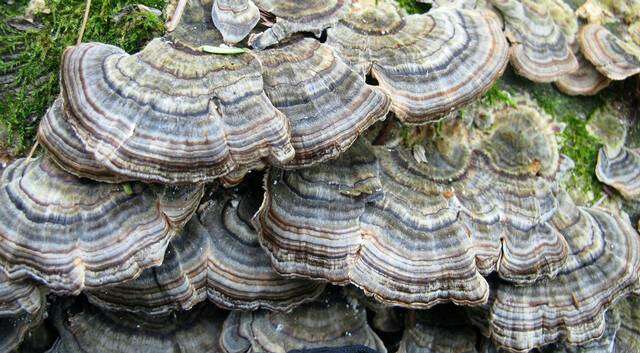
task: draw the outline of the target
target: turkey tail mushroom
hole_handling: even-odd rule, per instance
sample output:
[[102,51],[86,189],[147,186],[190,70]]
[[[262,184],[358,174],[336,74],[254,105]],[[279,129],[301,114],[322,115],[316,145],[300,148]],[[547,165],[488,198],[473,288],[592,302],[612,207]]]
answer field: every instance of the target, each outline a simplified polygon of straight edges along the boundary
[[359,73],[364,76],[370,74],[377,80],[381,89],[389,94],[392,102],[391,109],[401,121],[411,124],[424,124],[468,103],[485,93],[502,74],[506,66],[508,58],[508,45],[494,15],[486,11],[466,10],[445,7],[433,10],[424,15],[403,16],[391,1],[381,0],[375,5],[370,1],[355,2],[349,15],[335,26],[328,29],[327,44],[335,48],[340,56]]
[[436,307],[427,311],[414,311],[410,312],[408,328],[404,332],[399,345],[398,353],[479,353],[476,346],[481,339],[478,333],[467,321],[465,313],[459,308],[445,305]]
[[211,305],[199,306],[188,312],[182,312],[164,317],[148,317],[104,311],[85,303],[76,303],[72,306],[66,303],[57,306],[53,312],[53,322],[61,336],[47,353],[80,353],[84,352],[101,353],[119,353],[123,352],[154,353],[160,352],[167,353],[222,353],[219,344],[225,313]]
[[113,173],[95,160],[94,156],[86,150],[82,141],[74,129],[69,123],[67,114],[64,111],[64,105],[63,98],[58,98],[46,112],[39,125],[37,135],[38,142],[47,150],[49,158],[65,171],[74,175],[102,182],[114,183],[126,181],[128,178],[119,176]]
[[613,155],[604,148],[600,149],[596,166],[596,177],[603,183],[612,187],[619,192],[625,199],[634,200],[640,200],[640,154],[636,151],[623,146],[617,154]]
[[532,109],[520,105],[497,113],[496,124],[487,131],[467,136],[467,128],[456,122],[442,125],[437,138],[430,139],[423,145],[425,161],[416,161],[413,151],[402,147],[371,146],[361,141],[336,160],[306,169],[293,171],[270,170],[265,182],[266,194],[257,218],[262,245],[269,252],[274,266],[279,273],[327,280],[336,284],[354,284],[381,302],[413,308],[427,308],[441,302],[452,302],[463,305],[479,305],[486,301],[489,287],[483,276],[495,271],[506,280],[528,284],[544,277],[553,277],[563,266],[568,250],[567,241],[550,222],[558,203],[554,194],[565,167],[564,159],[559,157],[554,124]]
[[276,44],[288,38],[292,35],[299,32],[310,32],[320,37],[322,31],[327,28],[334,25],[348,13],[348,9],[351,5],[351,0],[308,0],[304,1],[294,0],[253,0],[260,10],[276,17],[276,22],[264,32],[250,36],[249,43],[253,48],[259,49],[263,49]]
[[194,305],[208,298],[218,306],[234,310],[255,310],[259,308],[283,311],[289,310],[320,295],[324,287],[323,283],[300,279],[287,279],[278,275],[272,268],[268,257],[259,245],[256,232],[249,221],[258,208],[259,202],[250,190],[237,194],[230,191],[218,192],[202,206],[200,211],[187,225],[183,233],[177,236],[169,245],[162,265],[147,270],[135,280],[103,290],[96,290],[87,293],[91,302],[98,306],[109,310],[126,311],[151,315],[163,315],[173,310],[188,310]]
[[602,25],[592,24],[588,24],[582,28],[579,34],[579,41],[583,54],[595,67],[599,71],[607,77],[613,80],[622,80],[633,75],[640,73],[640,47],[631,43],[627,43],[613,34]]
[[590,96],[594,95],[610,85],[610,79],[603,75],[588,61],[584,57],[582,53],[578,52],[575,55],[579,66],[577,70],[571,73],[562,76],[554,82],[555,86],[562,92],[568,95],[577,95]]
[[27,280],[12,280],[4,273],[2,268],[0,268],[0,352],[12,352],[17,349],[29,331],[41,323],[46,317],[46,300],[44,291],[35,284]]
[[368,325],[365,308],[356,301],[348,302],[335,290],[331,290],[314,302],[305,304],[286,314],[261,310],[252,312],[232,312],[224,323],[223,334],[220,340],[223,352],[228,353],[244,353],[251,352],[282,353],[297,349],[305,349],[327,347],[339,347],[357,344],[367,346],[381,353],[386,353],[387,351],[381,340]]
[[57,294],[77,294],[84,288],[96,288],[133,279],[145,268],[157,265],[161,262],[167,244],[193,212],[203,192],[203,187],[197,186],[175,190],[162,189],[138,183],[116,184],[103,184],[76,177],[65,172],[45,155],[31,160],[21,159],[8,166],[0,176],[0,263],[11,278],[30,277],[44,284]]
[[295,155],[289,140],[291,127],[283,115],[273,107],[264,93],[260,64],[254,56],[248,53],[235,55],[216,55],[198,52],[163,39],[154,39],[139,54],[129,55],[117,47],[95,43],[82,44],[65,50],[62,61],[62,83],[65,108],[71,125],[89,152],[93,154],[96,160],[114,173],[125,177],[148,182],[173,183],[194,183],[211,180],[248,165],[254,165],[264,160],[276,164],[284,164]]
[[216,27],[220,32],[225,42],[233,43],[237,43],[243,40],[257,24],[260,18],[260,12],[257,6],[250,0],[214,0],[211,13],[212,19]]
[[552,221],[569,243],[570,253],[565,265],[556,277],[542,280],[529,285],[516,285],[502,281],[494,283],[488,305],[480,313],[476,322],[499,346],[514,352],[524,352],[562,339],[573,346],[583,344],[602,336],[605,331],[605,313],[614,302],[640,288],[639,276],[640,264],[640,245],[638,235],[632,227],[626,214],[617,214],[597,208],[576,208],[566,194],[562,193],[560,197],[560,208],[555,214]]
[[555,23],[548,6],[543,3],[535,3],[531,0],[491,0],[492,4],[502,13],[505,24],[505,33],[511,43],[510,54],[510,62],[517,73],[535,82],[549,82],[557,80],[564,75],[572,73],[578,69],[578,63],[570,47],[570,43],[560,26]]
[[349,68],[334,52],[331,48],[312,39],[300,39],[283,45],[256,53],[263,66],[263,74],[266,94],[277,109],[289,119],[292,127],[291,142],[295,150],[295,158],[287,164],[286,168],[306,167],[337,156],[349,148],[354,141],[370,126],[377,121],[386,117],[390,103],[389,98],[377,88],[366,85],[365,80]]

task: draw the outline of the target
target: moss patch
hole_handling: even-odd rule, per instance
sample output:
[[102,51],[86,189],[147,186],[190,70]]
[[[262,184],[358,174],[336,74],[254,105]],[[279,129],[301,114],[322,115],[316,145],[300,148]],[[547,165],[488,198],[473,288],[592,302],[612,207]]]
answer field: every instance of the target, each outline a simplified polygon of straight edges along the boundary
[[430,8],[430,5],[424,3],[420,3],[415,0],[396,0],[400,7],[402,8],[410,14],[418,14],[427,12]]
[[578,202],[590,203],[600,198],[603,194],[603,186],[597,179],[595,172],[598,151],[600,147],[600,143],[596,138],[589,134],[586,127],[588,118],[593,111],[604,104],[603,95],[592,97],[573,97],[562,94],[550,84],[534,84],[526,80],[507,76],[515,86],[519,86],[529,92],[546,113],[552,116],[555,120],[567,124],[560,136],[561,153],[566,155],[574,161],[575,165],[565,182],[565,186]]
[[[39,119],[59,93],[58,73],[62,51],[68,46],[75,44],[83,14],[85,4],[84,0],[47,0],[46,4],[52,13],[39,15],[35,18],[43,27],[39,30],[18,31],[9,25],[10,19],[22,15],[29,0],[18,0],[14,4],[0,6],[0,76],[7,82],[0,95],[0,130],[4,130],[13,154],[24,154],[32,144]],[[148,40],[161,34],[164,29],[163,20],[156,14],[146,11],[131,11],[121,16],[122,10],[134,4],[141,4],[158,9],[164,9],[165,0],[93,0],[89,19],[83,41],[97,41],[119,46],[130,52],[137,50],[143,46]]]

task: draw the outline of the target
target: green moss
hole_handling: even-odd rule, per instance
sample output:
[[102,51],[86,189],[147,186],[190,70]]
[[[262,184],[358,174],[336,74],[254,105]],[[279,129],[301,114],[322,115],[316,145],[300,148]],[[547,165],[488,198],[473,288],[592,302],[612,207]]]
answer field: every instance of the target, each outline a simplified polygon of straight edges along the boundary
[[537,84],[532,86],[531,93],[541,107],[557,121],[565,123],[566,126],[560,137],[561,153],[566,155],[574,161],[575,166],[568,176],[565,185],[570,193],[575,197],[581,196],[583,202],[592,202],[599,199],[603,193],[602,185],[597,179],[595,172],[597,157],[600,146],[600,142],[587,131],[587,119],[595,109],[604,103],[601,97],[574,97],[563,95],[550,85]]
[[424,3],[420,3],[415,0],[396,0],[400,7],[402,8],[410,14],[418,14],[427,12],[430,8],[430,5]]
[[492,86],[486,94],[482,97],[481,102],[487,106],[495,106],[499,104],[504,104],[515,108],[515,103],[512,99],[510,93],[503,89],[503,84],[499,81]]
[[[8,20],[22,14],[29,0],[18,0],[15,4],[0,6],[0,76],[11,76],[11,82],[7,86],[11,91],[1,93],[0,110],[0,125],[5,128],[16,153],[25,153],[33,142],[38,120],[59,93],[58,73],[62,51],[68,46],[75,44],[82,19],[85,5],[85,0],[46,0],[51,13],[37,16],[37,21],[43,25],[41,30],[18,31],[7,24]],[[133,4],[140,4],[159,9],[164,9],[165,0],[93,0],[89,19],[83,41],[97,41],[119,46],[130,52],[137,50],[149,40],[163,33],[163,20],[158,16],[148,11],[132,11],[116,20],[116,16],[126,7]]]

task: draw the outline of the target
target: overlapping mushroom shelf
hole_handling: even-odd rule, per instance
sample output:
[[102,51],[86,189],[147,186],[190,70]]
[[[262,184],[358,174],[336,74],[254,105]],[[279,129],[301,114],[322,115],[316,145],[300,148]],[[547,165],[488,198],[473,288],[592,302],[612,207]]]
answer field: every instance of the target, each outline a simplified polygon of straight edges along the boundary
[[[628,215],[613,202],[600,201],[596,206],[579,205],[569,196],[563,179],[574,163],[560,153],[559,136],[564,127],[518,89],[489,107],[478,101],[501,77],[509,61],[517,74],[536,82],[550,82],[568,95],[594,95],[610,83],[640,73],[638,15],[616,13],[613,27],[558,0],[432,0],[429,12],[409,15],[392,0],[178,0],[164,36],[152,40],[135,54],[103,43],[84,43],[67,48],[62,56],[60,94],[40,122],[36,138],[45,151],[0,168],[0,352],[13,352],[36,329],[54,326],[58,333],[49,353],[181,352],[284,353],[293,350],[359,344],[386,353],[389,346],[377,334],[395,336],[399,353],[580,352],[640,352],[640,238]],[[624,143],[627,131],[591,117],[586,129],[602,142],[595,175],[630,201],[640,198],[640,155]],[[590,0],[585,6],[609,6]]]
[[[153,40],[138,53],[131,55],[116,47],[97,43],[88,43],[68,48],[62,58],[62,101],[55,104],[40,129],[39,138],[64,169],[80,176],[106,181],[136,180],[173,184],[197,183],[226,176],[229,183],[238,182],[248,171],[270,165],[288,168],[306,167],[336,157],[347,149],[370,125],[385,118],[390,108],[401,120],[416,124],[425,123],[468,103],[488,90],[504,71],[507,59],[507,44],[495,16],[485,11],[446,8],[423,15],[405,16],[391,2],[351,4],[342,0],[313,2],[318,5],[301,12],[295,2],[256,2],[260,10],[274,13],[278,19],[258,39],[271,33],[279,37],[262,50],[245,50],[228,55],[202,49],[222,44],[227,27],[225,11],[251,11],[251,3],[217,1],[212,5],[213,23],[203,13],[203,4],[187,3],[180,26],[166,37]],[[309,29],[292,24],[296,23],[327,29],[327,43],[290,34]],[[378,88],[367,84],[364,77],[369,74],[379,80]],[[221,22],[223,34],[219,34],[212,24]],[[333,12],[350,13],[342,19]],[[210,38],[211,43],[204,43],[199,37]],[[291,12],[297,16],[279,16]]]
[[5,352],[10,352],[18,348],[27,333],[34,327],[39,325],[46,316],[46,302],[44,290],[28,280],[22,281],[15,281],[10,279],[0,268],[0,351]]
[[262,244],[269,251],[278,272],[328,280],[334,283],[354,283],[380,300],[411,307],[428,307],[442,301],[451,301],[461,304],[479,304],[487,301],[488,285],[482,276],[495,271],[504,279],[521,283],[529,283],[543,277],[552,277],[562,268],[568,253],[567,241],[551,221],[557,210],[557,180],[568,162],[560,158],[553,133],[554,125],[532,110],[506,108],[493,130],[487,132],[469,131],[459,123],[453,123],[443,128],[442,135],[411,150],[401,147],[371,146],[362,141],[336,160],[324,165],[296,171],[271,170],[264,183],[267,193],[259,214]]
[[253,310],[263,307],[271,310],[286,311],[321,294],[325,284],[306,280],[292,280],[281,277],[272,269],[268,257],[259,246],[257,234],[249,220],[258,208],[259,202],[254,190],[246,190],[242,193],[220,192],[204,203],[197,215],[188,223],[183,232],[170,243],[161,266],[146,270],[136,280],[102,290],[98,289],[87,293],[91,302],[101,307],[111,310],[127,311],[152,315],[166,314],[174,310],[187,310],[207,298],[219,306],[237,310]]
[[151,186],[139,183],[117,184],[105,184],[79,178],[64,172],[46,155],[31,159],[21,159],[8,166],[0,176],[0,267],[13,279],[30,278],[48,286],[52,291],[61,294],[77,294],[85,288],[96,288],[129,280],[138,276],[143,269],[160,264],[166,247],[177,231],[191,216],[198,204],[203,191],[201,185],[181,188]]

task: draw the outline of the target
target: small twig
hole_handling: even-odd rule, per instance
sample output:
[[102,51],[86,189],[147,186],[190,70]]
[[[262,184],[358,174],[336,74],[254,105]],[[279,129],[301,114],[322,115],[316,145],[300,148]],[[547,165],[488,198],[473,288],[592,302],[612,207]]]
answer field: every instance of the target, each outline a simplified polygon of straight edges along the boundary
[[33,156],[36,150],[39,145],[39,143],[37,139],[36,140],[29,153],[26,159],[27,162],[32,159]]
[[91,4],[91,0],[86,0],[85,9],[82,23],[79,32],[76,45],[77,45],[81,44],[88,20]]
[[166,31],[168,32],[172,32],[177,26],[180,21],[181,18],[184,11],[185,5],[186,7],[187,0],[179,0],[179,1],[173,14],[171,17],[170,21],[166,23]]

